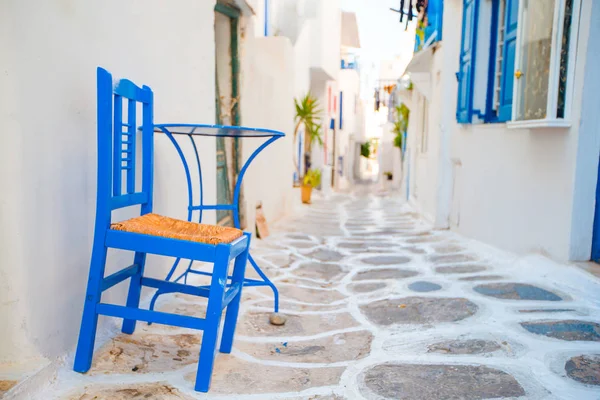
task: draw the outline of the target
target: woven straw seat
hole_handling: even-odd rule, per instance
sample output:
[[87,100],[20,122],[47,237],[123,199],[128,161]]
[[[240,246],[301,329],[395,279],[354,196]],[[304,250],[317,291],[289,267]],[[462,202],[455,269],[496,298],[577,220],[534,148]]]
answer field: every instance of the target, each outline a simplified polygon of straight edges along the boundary
[[111,229],[155,236],[216,245],[222,243],[230,243],[244,235],[242,231],[238,229],[213,225],[196,223],[172,218],[152,213],[117,223],[111,224]]

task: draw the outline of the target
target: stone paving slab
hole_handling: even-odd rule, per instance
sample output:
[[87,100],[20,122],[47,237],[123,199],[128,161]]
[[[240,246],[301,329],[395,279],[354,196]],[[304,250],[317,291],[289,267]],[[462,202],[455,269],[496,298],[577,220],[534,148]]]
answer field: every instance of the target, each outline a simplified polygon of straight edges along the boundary
[[363,378],[366,389],[378,395],[388,399],[423,400],[452,399],[479,400],[506,397],[516,397],[525,395],[525,391],[515,378],[509,374],[499,370],[483,366],[456,365],[383,364],[366,371]]
[[567,361],[565,368],[567,375],[571,378],[579,382],[590,385],[600,386],[600,354],[594,354],[592,355],[585,355],[573,357]]
[[[228,394],[232,395],[266,393],[293,393],[316,387],[337,385],[345,368],[341,367],[307,368],[273,366],[241,360],[231,355],[219,355],[216,361],[211,386],[211,394]],[[196,372],[185,375],[185,379],[191,384],[195,381]]]
[[236,347],[240,350],[258,359],[272,360],[295,363],[330,363],[346,361],[358,360],[367,356],[370,352],[373,335],[368,331],[356,331],[337,334],[323,338],[302,341],[294,340],[284,342],[264,343],[260,343],[240,342]]
[[129,400],[133,399],[138,400],[146,399],[159,400],[193,400],[193,398],[180,392],[179,390],[165,382],[145,384],[120,385],[110,386],[101,384],[88,386],[82,389],[75,391],[72,395],[68,395],[67,400]]
[[260,313],[251,311],[243,315],[239,321],[237,334],[252,337],[282,337],[309,336],[330,331],[351,328],[359,326],[359,324],[350,313],[346,312],[336,313],[328,313],[304,315],[298,315],[288,314],[286,324],[282,326],[274,326],[269,323],[269,313]]
[[361,310],[370,321],[375,324],[381,326],[386,326],[398,324],[426,324],[450,322],[455,322],[474,315],[477,310],[477,305],[466,299],[462,298],[443,298],[421,297],[409,297],[389,300],[380,300],[360,307]]
[[[488,249],[449,231],[436,231],[397,196],[374,192],[371,187],[360,187],[357,191],[323,200],[316,196],[312,205],[299,207],[294,216],[270,225],[271,237],[253,241],[255,259],[280,288],[280,310],[288,319],[284,326],[274,326],[269,323],[273,302],[270,288],[245,288],[232,354],[217,354],[211,390],[207,396],[192,391],[202,332],[142,323],[133,335],[114,334],[96,351],[90,372],[84,375],[74,373],[66,363],[48,387],[25,400],[74,399],[153,399],[286,400],[477,399],[498,398],[557,399],[599,399],[597,343],[600,339],[600,283],[573,270],[538,258],[522,258]],[[206,300],[186,295],[164,295],[156,305],[159,311],[204,317]],[[14,384],[10,377],[0,376],[0,395]],[[248,277],[257,277],[250,267]]]

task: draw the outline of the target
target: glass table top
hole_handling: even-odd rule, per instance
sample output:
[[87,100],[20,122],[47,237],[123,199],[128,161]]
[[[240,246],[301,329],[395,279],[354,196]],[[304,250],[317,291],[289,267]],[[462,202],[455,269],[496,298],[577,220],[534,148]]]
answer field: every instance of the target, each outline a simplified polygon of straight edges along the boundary
[[154,131],[164,133],[165,130],[174,135],[195,135],[202,136],[225,137],[281,137],[286,135],[282,132],[263,128],[255,128],[239,126],[209,125],[201,124],[156,124],[154,127]]

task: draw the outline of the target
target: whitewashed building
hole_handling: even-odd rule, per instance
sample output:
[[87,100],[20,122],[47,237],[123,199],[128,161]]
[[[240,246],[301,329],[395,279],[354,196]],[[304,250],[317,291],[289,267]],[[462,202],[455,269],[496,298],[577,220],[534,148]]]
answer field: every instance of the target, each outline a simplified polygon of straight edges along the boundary
[[411,109],[405,175],[406,193],[410,201],[439,228],[451,228],[466,235],[518,253],[539,252],[560,260],[589,260],[593,251],[598,255],[598,230],[594,225],[595,208],[597,203],[598,165],[600,150],[600,96],[600,76],[597,71],[600,54],[600,2],[582,0],[429,0],[430,14],[424,37],[407,69],[412,81],[412,90],[404,90],[400,96]]
[[[260,202],[270,223],[284,215],[291,205],[293,164],[291,160],[295,89],[289,83],[297,78],[295,49],[289,38],[264,35],[265,8],[261,0],[201,1],[184,0],[166,5],[163,1],[125,2],[110,0],[101,3],[10,1],[0,3],[0,119],[3,129],[0,150],[1,215],[0,304],[0,379],[21,380],[72,351],[76,344],[89,265],[95,213],[96,183],[96,66],[102,66],[114,74],[151,87],[155,95],[155,123],[215,123],[219,121],[281,130],[289,134],[264,151],[248,171],[243,188],[245,225],[253,232],[256,204]],[[187,216],[187,197],[184,172],[176,152],[166,138],[156,135],[155,211],[181,219]],[[205,137],[198,149],[202,161],[205,204],[215,203],[224,185],[216,165],[217,142]],[[147,264],[148,273],[162,277],[170,262],[151,257]],[[130,261],[128,254],[110,253],[107,274],[114,272],[116,265]],[[104,293],[108,302],[124,302],[126,292],[121,286]],[[233,156],[243,159],[259,144],[247,139]],[[208,212],[203,222],[214,223],[218,216]],[[236,111],[217,114],[216,103],[223,109]],[[104,330],[113,323],[100,319]]]
[[[347,189],[353,181],[355,160],[357,160],[357,138],[363,134],[364,126],[359,99],[360,87],[360,77],[355,52],[360,46],[358,27],[355,14],[341,11],[339,0],[283,0],[266,3],[272,17],[268,24],[267,30],[278,36],[284,36],[290,39],[294,47],[295,59],[295,72],[294,89],[295,97],[299,99],[309,92],[318,100],[322,113],[322,132],[323,146],[313,142],[310,168],[322,169],[321,191],[328,194],[333,189]],[[298,154],[294,157],[300,160],[302,174],[307,169],[303,156],[303,131],[301,126],[295,145]]]

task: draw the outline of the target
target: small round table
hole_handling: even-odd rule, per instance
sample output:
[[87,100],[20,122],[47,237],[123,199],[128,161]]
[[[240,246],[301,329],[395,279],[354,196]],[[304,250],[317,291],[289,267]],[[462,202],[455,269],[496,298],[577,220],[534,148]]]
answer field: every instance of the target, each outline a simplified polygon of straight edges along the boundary
[[[230,210],[233,216],[234,226],[240,230],[239,205],[239,200],[243,178],[249,166],[258,154],[277,139],[284,137],[284,133],[274,130],[236,126],[193,124],[157,124],[153,126],[155,132],[164,134],[168,137],[175,148],[182,162],[186,176],[188,193],[188,221],[192,221],[193,211],[199,211],[198,223],[202,222],[202,210]],[[195,138],[204,136],[221,138],[225,137],[236,138],[262,138],[266,139],[251,155],[244,163],[238,174],[234,189],[232,203],[222,204],[204,204],[201,163]],[[279,297],[277,288],[263,272],[250,254],[249,259],[250,263],[261,279],[253,279],[245,278],[243,286],[268,286],[272,289],[274,296],[274,312],[279,313]],[[199,201],[195,204],[192,178],[188,161],[182,150],[181,144],[177,139],[187,136],[191,144],[198,173]],[[201,271],[193,269],[193,261],[190,260],[186,270],[172,281],[177,282],[183,279],[186,284],[188,273],[209,276],[210,272]],[[182,259],[177,258],[166,277],[165,281],[170,281]],[[150,302],[150,310],[153,310],[157,299],[162,293],[159,288]]]

